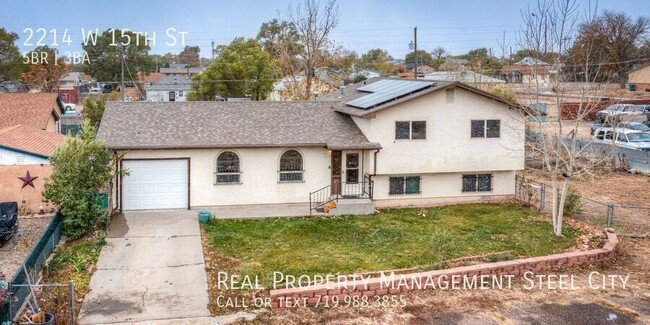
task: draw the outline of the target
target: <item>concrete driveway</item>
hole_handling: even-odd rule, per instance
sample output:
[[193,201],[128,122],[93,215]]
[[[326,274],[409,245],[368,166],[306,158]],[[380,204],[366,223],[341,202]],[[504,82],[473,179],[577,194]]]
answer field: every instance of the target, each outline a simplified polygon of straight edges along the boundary
[[128,212],[113,218],[106,244],[101,251],[96,270],[90,282],[91,291],[87,294],[82,305],[79,317],[79,324],[143,323],[148,324],[212,324],[208,307],[207,283],[198,221],[194,211],[152,211],[150,212]]

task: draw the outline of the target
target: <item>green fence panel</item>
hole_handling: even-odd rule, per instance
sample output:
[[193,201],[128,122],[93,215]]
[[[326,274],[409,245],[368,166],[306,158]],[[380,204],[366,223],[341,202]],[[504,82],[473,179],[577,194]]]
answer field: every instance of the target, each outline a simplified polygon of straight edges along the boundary
[[[45,262],[54,250],[60,239],[62,221],[63,217],[61,213],[57,212],[25,260],[24,263],[28,270],[32,274],[38,274],[41,270]],[[25,302],[26,298],[29,293],[29,288],[24,286],[16,287],[12,285],[28,285],[24,272],[21,268],[14,276],[10,283],[16,301],[9,304],[0,311],[0,321],[11,321]]]

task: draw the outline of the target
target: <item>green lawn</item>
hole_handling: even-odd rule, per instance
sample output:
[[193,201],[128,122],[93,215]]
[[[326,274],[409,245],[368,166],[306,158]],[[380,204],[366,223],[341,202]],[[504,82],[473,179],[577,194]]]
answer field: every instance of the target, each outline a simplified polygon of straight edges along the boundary
[[429,265],[460,257],[510,250],[516,255],[528,257],[545,255],[561,251],[573,245],[579,232],[566,226],[563,238],[553,237],[551,223],[539,221],[537,212],[526,208],[493,204],[461,205],[422,209],[390,209],[371,216],[319,217],[255,220],[211,220],[205,227],[209,242],[218,256],[236,259],[235,268],[240,275],[259,276],[264,285],[272,280],[272,273],[276,271],[294,275],[337,274],[349,274],[359,271],[373,271]]

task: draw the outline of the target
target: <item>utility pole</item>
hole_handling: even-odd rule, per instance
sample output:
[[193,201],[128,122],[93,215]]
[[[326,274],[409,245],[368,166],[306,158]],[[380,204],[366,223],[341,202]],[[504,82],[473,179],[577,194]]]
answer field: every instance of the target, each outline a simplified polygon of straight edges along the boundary
[[414,57],[415,61],[414,70],[414,79],[418,79],[417,78],[418,71],[417,73],[418,66],[417,47],[417,27],[418,26],[414,27]]
[[211,45],[212,60],[214,61],[215,57],[214,48],[214,40],[212,40]]
[[121,78],[120,97],[120,101],[123,102],[124,100],[124,90],[125,86],[124,79],[124,63],[125,65],[124,59],[125,61],[124,46],[123,48],[122,46],[120,55],[121,67]]

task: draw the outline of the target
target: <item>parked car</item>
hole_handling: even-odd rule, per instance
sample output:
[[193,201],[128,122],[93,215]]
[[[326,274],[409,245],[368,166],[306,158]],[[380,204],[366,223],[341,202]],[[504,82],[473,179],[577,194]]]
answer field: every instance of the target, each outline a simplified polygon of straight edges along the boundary
[[599,128],[595,133],[594,143],[612,144],[618,147],[633,149],[635,150],[650,151],[650,133],[627,129],[616,129],[608,127]]
[[18,207],[17,202],[2,202],[0,205],[0,247],[13,236],[16,232],[18,228],[18,219],[17,215],[18,211]]
[[63,102],[64,111],[66,112],[69,111],[76,111],[76,104],[68,103]]
[[102,93],[101,89],[100,88],[96,86],[92,86],[91,88],[90,86],[89,93],[93,94],[97,94]]
[[105,93],[111,93],[113,90],[113,88],[111,84],[104,84],[102,87],[102,92]]
[[619,129],[628,129],[638,131],[646,132],[650,132],[650,127],[643,123],[639,122],[621,122],[623,123],[618,123],[616,127]]
[[620,104],[614,104],[607,107],[607,108],[596,113],[596,121],[602,123],[614,124],[622,121],[629,122],[633,121],[636,122],[646,122],[647,118],[646,114],[650,111],[650,106],[646,105]]

